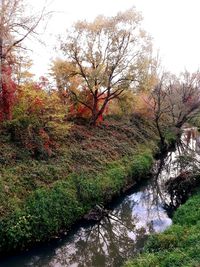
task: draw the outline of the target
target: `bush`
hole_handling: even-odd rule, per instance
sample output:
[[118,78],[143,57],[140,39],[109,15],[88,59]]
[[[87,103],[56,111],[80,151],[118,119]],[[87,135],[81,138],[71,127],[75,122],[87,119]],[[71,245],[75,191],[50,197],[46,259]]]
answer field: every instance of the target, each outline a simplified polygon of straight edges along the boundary
[[149,175],[148,174],[153,162],[153,158],[152,153],[149,149],[145,149],[147,150],[142,151],[137,155],[134,156],[131,165],[131,172],[133,177],[138,179],[139,180],[147,175]]
[[16,211],[5,219],[0,222],[0,249],[9,251],[11,249],[22,249],[29,244],[46,240],[50,238],[64,228],[70,227],[83,213],[83,209],[82,204],[79,203],[76,198],[76,191],[69,182],[60,181],[55,183],[51,189],[38,189],[29,197],[25,203],[23,208]]
[[164,135],[165,140],[168,146],[174,145],[176,143],[177,139],[177,133],[175,129],[167,128],[169,129],[165,130]]
[[82,175],[78,175],[74,174],[69,177],[72,179],[72,180],[77,192],[77,199],[78,199],[80,203],[82,203],[84,208],[86,212],[93,206],[97,203],[102,202],[103,196],[103,192],[101,189],[99,182],[99,178],[97,177],[89,177]]
[[75,220],[75,219],[79,218],[82,213],[82,208],[80,204],[76,198],[76,191],[69,182],[59,181],[54,184],[52,188],[48,190],[46,189],[38,189],[32,196],[28,198],[25,209],[28,214],[30,214],[32,219],[31,224],[34,231],[34,237],[40,239],[37,241],[42,241],[46,237],[54,234],[64,227],[70,226]]
[[138,257],[138,258],[133,261],[129,261],[123,266],[126,267],[160,267],[160,262],[156,255],[150,254],[145,254],[145,257],[141,256]]
[[108,164],[107,170],[101,175],[99,177],[99,183],[101,187],[102,192],[104,192],[104,194],[105,198],[109,200],[111,198],[110,196],[121,193],[120,192],[120,191],[125,183],[127,175],[127,173],[126,173],[123,165],[122,162],[115,162]]
[[18,209],[13,213],[13,214],[0,222],[0,251],[9,251],[12,249],[16,249],[20,246],[21,249],[24,249],[31,240],[32,238],[32,231],[30,223],[30,215],[25,212],[25,211]]
[[31,116],[25,115],[21,117],[20,118],[5,122],[4,127],[5,131],[9,134],[10,138],[11,141],[15,143],[22,148],[29,152],[29,156],[32,156],[36,158],[47,158],[52,155],[52,149],[55,145],[53,141],[50,139],[49,135],[45,129],[44,128],[44,123],[35,116]]
[[191,198],[182,206],[178,209],[174,215],[174,216],[173,220],[175,224],[186,225],[195,225],[199,220],[200,222],[200,194],[197,194]]

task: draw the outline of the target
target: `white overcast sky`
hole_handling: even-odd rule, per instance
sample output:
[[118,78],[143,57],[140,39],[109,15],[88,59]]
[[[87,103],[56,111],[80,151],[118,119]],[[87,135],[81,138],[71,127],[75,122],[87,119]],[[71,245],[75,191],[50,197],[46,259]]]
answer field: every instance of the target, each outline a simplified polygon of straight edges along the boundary
[[[34,62],[33,72],[38,76],[47,75],[51,59],[56,57],[56,53],[53,49],[56,43],[58,33],[63,35],[65,31],[74,22],[80,19],[85,19],[90,20],[94,19],[97,15],[102,14],[109,16],[115,15],[119,11],[124,11],[131,7],[135,6],[137,10],[141,12],[143,17],[143,27],[153,38],[153,42],[155,49],[159,49],[159,54],[161,58],[162,64],[166,70],[173,72],[178,73],[186,69],[190,71],[196,71],[200,66],[200,0],[47,0],[48,4],[48,10],[55,11],[44,34],[41,35],[41,39],[47,44],[45,46],[33,41],[30,46],[34,52],[32,55]],[[32,6],[37,9],[42,6],[45,0],[29,0]]]

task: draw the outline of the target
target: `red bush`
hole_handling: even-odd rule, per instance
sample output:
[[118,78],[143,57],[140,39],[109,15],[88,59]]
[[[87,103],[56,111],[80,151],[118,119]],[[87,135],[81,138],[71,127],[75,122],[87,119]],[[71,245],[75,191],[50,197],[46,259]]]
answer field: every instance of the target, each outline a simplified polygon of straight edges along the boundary
[[0,121],[7,120],[11,120],[12,118],[12,112],[15,100],[15,94],[17,87],[15,83],[12,79],[12,70],[11,66],[3,66],[2,69],[2,90],[0,93]]

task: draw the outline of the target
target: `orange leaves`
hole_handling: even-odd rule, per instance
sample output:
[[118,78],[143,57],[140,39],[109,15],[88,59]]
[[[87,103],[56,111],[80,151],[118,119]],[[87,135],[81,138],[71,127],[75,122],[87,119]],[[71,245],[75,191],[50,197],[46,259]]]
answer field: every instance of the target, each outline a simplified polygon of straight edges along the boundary
[[49,156],[53,155],[52,154],[52,150],[51,147],[53,144],[53,143],[50,138],[46,131],[42,128],[39,131],[39,135],[41,139],[42,143],[44,149],[48,155]]
[[42,77],[39,81],[40,82],[29,82],[25,83],[18,89],[17,96],[17,104],[15,110],[17,114],[22,113],[21,115],[28,114],[26,115],[32,114],[41,115],[45,113],[46,108],[48,108],[48,101],[50,98],[47,92],[45,91],[47,82],[48,81],[46,78]]
[[28,110],[29,112],[30,113],[35,114],[39,112],[40,113],[42,113],[44,109],[45,105],[44,107],[44,100],[39,97],[36,96],[35,99],[33,99],[31,104]]
[[83,87],[85,88],[79,93],[79,101],[71,100],[71,106],[70,104],[69,114],[70,118],[81,118],[85,119],[90,120],[93,114],[97,114],[96,122],[98,125],[98,123],[103,121],[103,114],[109,113],[108,112],[108,104],[103,111],[104,112],[100,112],[101,110],[101,108],[104,102],[104,95],[98,94],[100,95],[97,94],[95,100],[93,95],[87,88]]
[[91,111],[86,107],[79,103],[78,104],[74,104],[72,103],[69,109],[69,117],[72,118],[84,118],[86,119],[90,117],[91,115]]
[[146,118],[152,119],[154,115],[153,112],[153,104],[148,93],[141,93],[137,95],[135,101],[135,108],[134,112],[141,115],[142,116]]

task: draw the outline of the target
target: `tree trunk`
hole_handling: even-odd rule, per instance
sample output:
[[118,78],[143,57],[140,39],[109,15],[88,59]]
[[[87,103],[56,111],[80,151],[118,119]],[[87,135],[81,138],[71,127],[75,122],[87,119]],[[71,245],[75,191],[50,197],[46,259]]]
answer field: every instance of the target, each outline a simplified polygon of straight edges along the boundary
[[187,120],[187,118],[185,115],[181,120],[177,122],[175,126],[179,129],[184,125],[182,124],[185,124]]
[[158,133],[160,138],[161,150],[165,150],[166,148],[166,144],[165,139],[160,128],[159,121],[159,120],[157,117],[155,120],[157,131],[158,129]]
[[102,116],[105,110],[106,106],[109,101],[107,98],[106,98],[103,104],[100,109],[99,111],[98,108],[98,100],[97,98],[95,103],[94,101],[94,108],[93,106],[92,116],[90,122],[91,125],[96,126],[98,120],[100,116]]

